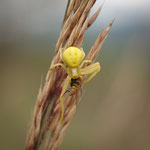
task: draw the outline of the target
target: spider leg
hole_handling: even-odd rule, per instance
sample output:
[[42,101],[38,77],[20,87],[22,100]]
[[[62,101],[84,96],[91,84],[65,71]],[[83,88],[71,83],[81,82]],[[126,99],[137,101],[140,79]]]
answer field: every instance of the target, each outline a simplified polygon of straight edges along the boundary
[[60,100],[62,112],[61,110],[61,122],[63,126],[64,122],[63,124],[64,114],[64,108],[63,95],[64,95],[69,84],[71,80],[70,76],[66,76],[68,77],[66,78],[63,86],[62,91],[60,95]]
[[68,70],[67,69],[64,64],[60,63],[59,63],[52,65],[50,68],[50,70],[52,70],[56,67],[61,66],[64,70]]
[[64,48],[61,48],[60,51],[60,57],[62,60],[62,56],[63,54]]
[[91,74],[91,75],[87,80],[82,83],[85,84],[89,81],[99,72],[101,68],[99,63],[97,62],[95,63],[90,65],[82,69],[81,70],[81,74],[82,76]]
[[85,63],[91,63],[93,61],[89,60],[85,60],[81,63],[80,67],[82,68],[83,67]]
[[83,57],[85,57],[85,53],[83,49],[84,48],[80,48],[80,49],[83,53]]

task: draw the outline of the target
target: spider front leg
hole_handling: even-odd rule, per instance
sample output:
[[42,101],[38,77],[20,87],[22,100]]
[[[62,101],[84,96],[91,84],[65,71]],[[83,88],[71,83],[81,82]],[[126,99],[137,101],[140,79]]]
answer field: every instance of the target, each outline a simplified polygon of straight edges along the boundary
[[61,94],[60,93],[60,97],[61,109],[62,109],[61,114],[61,122],[63,126],[64,122],[63,124],[64,114],[64,107],[63,96],[66,91],[67,88],[71,80],[70,76],[67,76],[67,77],[64,82],[64,83]]
[[100,71],[101,67],[100,68],[100,63],[96,62],[96,63],[90,65],[82,69],[81,70],[81,74],[82,76],[92,74],[87,80],[82,83],[85,84],[89,81]]
[[52,70],[56,67],[61,66],[64,70],[68,70],[67,69],[64,64],[60,63],[59,63],[52,65],[50,68],[50,70]]
[[85,60],[81,63],[80,67],[81,69],[84,65],[84,64],[93,62],[90,60]]

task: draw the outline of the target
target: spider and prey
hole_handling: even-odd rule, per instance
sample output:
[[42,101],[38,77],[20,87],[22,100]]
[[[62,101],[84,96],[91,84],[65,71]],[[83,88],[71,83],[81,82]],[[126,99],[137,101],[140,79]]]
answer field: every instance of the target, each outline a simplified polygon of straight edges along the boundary
[[[63,96],[67,90],[69,83],[71,87],[76,87],[83,78],[85,76],[90,75],[84,82],[83,80],[83,84],[85,84],[89,81],[100,71],[101,67],[100,68],[100,63],[98,62],[91,64],[92,62],[91,60],[83,60],[85,56],[83,49],[71,46],[64,50],[61,50],[60,52],[60,56],[62,60],[63,63],[59,63],[55,64],[50,67],[50,70],[52,70],[56,67],[60,66],[67,72],[67,76],[64,82],[60,96],[61,110],[62,108],[61,115],[61,122],[63,125],[64,109]],[[86,63],[91,63],[88,66],[84,67]]]

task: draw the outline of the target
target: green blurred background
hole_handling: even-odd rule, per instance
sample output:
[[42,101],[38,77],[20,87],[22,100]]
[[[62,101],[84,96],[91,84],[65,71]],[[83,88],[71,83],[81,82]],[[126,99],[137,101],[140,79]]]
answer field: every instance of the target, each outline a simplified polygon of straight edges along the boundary
[[[72,121],[68,129],[61,146],[61,150],[86,150],[150,150],[150,66],[150,13],[150,0],[139,1],[135,0],[116,0],[110,1],[106,0],[101,13],[94,25],[87,31],[83,45],[83,49],[87,53],[97,37],[100,31],[105,28],[114,17],[116,18],[115,22],[103,47],[97,60],[101,63],[102,70],[95,78],[84,87],[82,99],[77,112]],[[26,131],[27,131],[42,78],[44,79],[49,68],[53,56],[53,52],[60,32],[61,24],[67,1],[68,0],[1,0],[0,3],[0,145],[2,150],[21,150],[25,148]],[[97,0],[97,3],[93,9],[92,13],[102,4],[102,0]]]

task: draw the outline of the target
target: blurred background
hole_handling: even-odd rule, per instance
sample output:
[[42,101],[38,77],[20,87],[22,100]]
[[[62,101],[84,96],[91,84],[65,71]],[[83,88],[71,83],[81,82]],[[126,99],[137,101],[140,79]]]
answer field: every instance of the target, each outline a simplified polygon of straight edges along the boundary
[[[61,146],[61,150],[92,150],[150,150],[150,66],[150,8],[150,0],[145,0],[141,1],[135,0],[105,0],[103,8],[97,20],[91,28],[87,31],[83,45],[83,49],[87,53],[97,37],[100,31],[106,27],[112,19],[116,18],[115,22],[103,47],[97,60],[101,63],[102,70],[95,78],[84,87],[82,99],[77,112],[72,121],[68,129]],[[21,150],[25,148],[26,131],[27,131],[42,78],[44,79],[49,68],[53,55],[54,48],[58,38],[66,6],[67,0],[1,0],[0,3],[0,145],[2,150]],[[98,0],[91,13],[104,2],[100,0]]]

